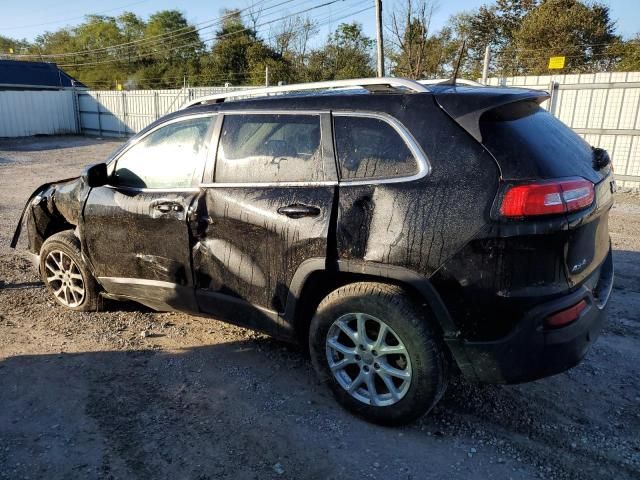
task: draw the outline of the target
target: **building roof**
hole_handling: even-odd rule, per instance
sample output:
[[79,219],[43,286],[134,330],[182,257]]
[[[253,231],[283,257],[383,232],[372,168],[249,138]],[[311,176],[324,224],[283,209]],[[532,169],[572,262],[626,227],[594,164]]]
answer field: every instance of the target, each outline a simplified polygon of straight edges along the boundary
[[7,60],[0,60],[0,89],[61,89],[74,87],[87,88],[87,87],[67,74],[54,63],[34,62]]

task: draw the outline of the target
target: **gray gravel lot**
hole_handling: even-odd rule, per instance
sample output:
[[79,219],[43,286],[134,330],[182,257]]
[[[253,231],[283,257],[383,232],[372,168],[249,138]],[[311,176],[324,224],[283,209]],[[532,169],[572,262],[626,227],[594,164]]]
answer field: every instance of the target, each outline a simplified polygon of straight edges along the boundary
[[208,319],[173,313],[156,313],[131,303],[105,303],[105,310],[97,313],[71,313],[53,304],[22,251],[7,247],[25,199],[42,182],[76,175],[82,166],[103,159],[120,142],[80,137],[46,137],[0,141],[0,479],[45,478],[170,478],[183,479],[240,478],[322,479],[525,478],[640,479],[640,195],[618,193],[610,224],[617,274],[607,327],[583,363],[569,372],[528,384],[516,386],[477,386],[456,379],[439,405],[428,416],[407,427],[392,429],[368,424],[344,412],[315,380],[308,359],[298,350],[253,332]]

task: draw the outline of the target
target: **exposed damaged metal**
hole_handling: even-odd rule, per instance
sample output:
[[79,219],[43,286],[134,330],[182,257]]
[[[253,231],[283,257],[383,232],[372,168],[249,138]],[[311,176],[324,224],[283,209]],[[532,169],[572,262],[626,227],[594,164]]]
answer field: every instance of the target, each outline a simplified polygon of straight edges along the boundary
[[15,249],[22,230],[22,224],[26,223],[28,231],[29,250],[34,253],[38,253],[45,239],[55,233],[76,227],[79,221],[83,204],[90,189],[83,182],[79,176],[53,183],[43,184],[34,191],[25,205],[10,246]]

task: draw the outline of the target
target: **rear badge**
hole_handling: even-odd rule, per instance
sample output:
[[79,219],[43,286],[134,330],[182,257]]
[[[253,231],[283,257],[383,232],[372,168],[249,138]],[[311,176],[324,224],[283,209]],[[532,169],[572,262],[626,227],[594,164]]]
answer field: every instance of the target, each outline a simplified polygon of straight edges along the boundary
[[579,263],[574,265],[571,269],[571,273],[576,273],[580,271],[585,268],[587,264],[587,260],[586,258],[579,262]]

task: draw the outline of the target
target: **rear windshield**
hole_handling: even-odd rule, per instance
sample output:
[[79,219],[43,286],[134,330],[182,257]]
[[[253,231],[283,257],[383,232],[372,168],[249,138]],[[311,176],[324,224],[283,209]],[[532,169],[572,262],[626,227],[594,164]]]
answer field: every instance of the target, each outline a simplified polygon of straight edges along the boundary
[[483,143],[496,158],[500,166],[504,179],[557,178],[575,176],[581,176],[595,182],[601,178],[592,165],[592,151],[589,145],[576,133],[541,107],[535,102],[525,101],[507,105],[488,112],[481,117],[480,125]]

